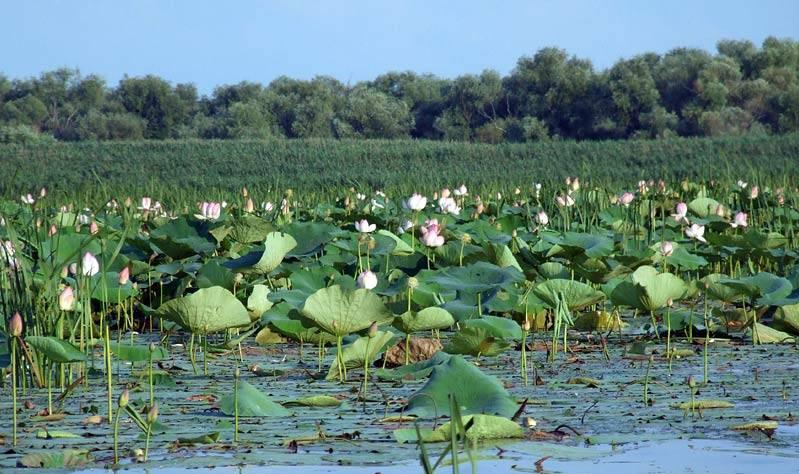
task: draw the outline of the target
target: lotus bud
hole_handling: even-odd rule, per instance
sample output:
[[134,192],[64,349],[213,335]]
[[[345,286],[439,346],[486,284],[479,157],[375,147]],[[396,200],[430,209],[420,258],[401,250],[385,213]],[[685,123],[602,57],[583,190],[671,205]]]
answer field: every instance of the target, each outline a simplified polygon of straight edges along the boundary
[[575,192],[579,190],[580,188],[580,182],[578,177],[575,177],[572,181],[570,185],[570,187],[571,191]]
[[42,187],[39,194],[40,198],[43,198],[47,196],[47,191],[46,187]]
[[23,332],[23,321],[21,316],[19,312],[15,312],[9,321],[8,326],[9,330],[9,334],[13,337],[20,337]]
[[368,336],[369,338],[373,338],[377,335],[378,329],[378,325],[376,321],[373,321],[370,326],[368,332]]
[[526,318],[525,319],[522,323],[521,328],[526,332],[530,331],[531,327],[530,319]]
[[244,279],[244,275],[243,274],[239,272],[240,273],[236,273],[234,277],[234,280],[236,284],[240,284],[243,280]]
[[686,380],[687,385],[692,388],[695,388],[696,386],[696,382],[692,375],[691,377],[690,375],[689,375]]
[[672,242],[668,241],[663,241],[665,242],[662,242],[660,247],[660,251],[663,256],[667,257],[672,255],[674,250],[674,246]]
[[99,232],[99,228],[96,222],[92,221],[89,228],[90,230],[90,234],[93,235],[97,234]]
[[68,266],[64,266],[63,268],[62,266],[61,272],[60,274],[61,278],[65,278],[69,275],[70,271],[70,267]]
[[57,232],[57,228],[54,224],[52,225],[51,225],[48,232],[48,236],[50,237],[54,236]]
[[98,273],[100,269],[99,263],[97,259],[90,252],[86,252],[83,256],[81,263],[81,273],[85,276],[92,276]]
[[66,286],[59,295],[59,308],[63,311],[70,311],[74,310],[76,302],[75,299],[74,292],[71,286]]
[[132,200],[130,197],[126,197],[126,198],[123,203],[126,208],[130,207],[132,204]]
[[148,347],[150,352],[152,353],[155,352],[157,347],[155,343],[151,342]]
[[159,414],[158,406],[155,402],[152,407],[148,410],[146,417],[148,424],[152,425],[156,422]]
[[536,420],[531,417],[526,417],[525,420],[525,426],[532,429],[532,428],[536,427],[537,423]]
[[130,398],[130,394],[128,390],[126,389],[124,390],[123,390],[118,399],[118,406],[121,408],[125,408],[129,403]]
[[254,212],[254,203],[252,199],[250,198],[248,198],[245,204],[245,212],[250,213]]
[[668,298],[666,302],[666,304],[668,307],[672,307],[673,305],[673,300],[672,298]]
[[409,277],[407,283],[408,288],[413,289],[417,288],[419,285],[419,280],[415,277]]
[[245,198],[249,196],[248,190],[246,186],[245,185],[242,189],[242,196],[245,197]]
[[118,278],[118,284],[123,285],[127,284],[130,278],[130,268],[126,265],[120,272]]
[[759,187],[755,185],[750,188],[750,199],[757,199],[757,198],[759,195]]

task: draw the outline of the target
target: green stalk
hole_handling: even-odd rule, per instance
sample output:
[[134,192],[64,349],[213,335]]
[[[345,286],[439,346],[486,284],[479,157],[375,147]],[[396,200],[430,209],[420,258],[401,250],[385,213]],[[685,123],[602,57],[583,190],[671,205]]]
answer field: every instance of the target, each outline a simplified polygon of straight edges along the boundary
[[12,446],[17,446],[17,373],[16,350],[16,338],[11,338],[11,361],[12,379],[13,419],[13,427]]
[[104,342],[105,362],[106,368],[107,388],[108,396],[107,400],[108,404],[108,417],[109,423],[113,418],[113,402],[112,400],[113,394],[112,377],[113,379],[112,368],[112,361],[110,347],[110,338],[109,327],[107,324],[104,328]]
[[234,374],[234,443],[238,443],[239,439],[239,423],[238,390],[240,374],[240,369],[237,367]]

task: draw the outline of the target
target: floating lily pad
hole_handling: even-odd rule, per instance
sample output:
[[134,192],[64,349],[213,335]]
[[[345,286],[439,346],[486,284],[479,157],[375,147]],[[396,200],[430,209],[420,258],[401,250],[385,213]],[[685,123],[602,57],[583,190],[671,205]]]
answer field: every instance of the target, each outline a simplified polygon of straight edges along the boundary
[[[245,380],[239,380],[238,391],[238,413],[240,417],[278,417],[287,416],[291,414],[289,410],[271,400],[257,388]],[[221,412],[228,416],[234,416],[235,402],[232,384],[229,392],[219,400],[219,408]]]

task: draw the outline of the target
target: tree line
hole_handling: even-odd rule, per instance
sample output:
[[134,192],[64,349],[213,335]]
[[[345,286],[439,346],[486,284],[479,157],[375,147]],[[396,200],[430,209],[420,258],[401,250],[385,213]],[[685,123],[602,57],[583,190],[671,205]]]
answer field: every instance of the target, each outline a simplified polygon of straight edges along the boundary
[[254,82],[218,86],[209,96],[201,96],[192,83],[173,84],[157,76],[125,77],[113,88],[101,77],[66,68],[42,73],[39,77],[12,80],[0,74],[0,142],[23,143],[43,141],[273,138],[409,138],[492,143],[566,139],[582,140],[789,133],[799,131],[799,41],[769,37],[758,47],[750,41],[720,40],[715,54],[699,49],[678,47],[664,54],[647,53],[620,60],[607,70],[596,70],[591,62],[554,47],[543,48],[531,56],[522,56],[507,77],[490,70],[449,79],[412,72],[390,72],[350,86],[326,75],[303,81],[282,76],[265,85]]

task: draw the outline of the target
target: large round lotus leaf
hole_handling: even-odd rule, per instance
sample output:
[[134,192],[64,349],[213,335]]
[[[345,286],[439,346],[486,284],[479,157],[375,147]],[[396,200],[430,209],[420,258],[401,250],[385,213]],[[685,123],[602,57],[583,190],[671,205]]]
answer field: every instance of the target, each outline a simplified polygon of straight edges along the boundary
[[254,285],[253,289],[247,301],[247,309],[250,315],[251,321],[259,320],[263,313],[270,309],[274,303],[267,298],[270,292],[269,288],[265,285],[258,284]]
[[510,242],[511,236],[484,220],[473,220],[459,226],[459,230],[458,235],[467,234],[470,236],[472,241],[479,245],[485,242],[492,242],[496,244],[504,245]]
[[[469,415],[462,418],[463,426],[470,426],[466,433],[466,438],[473,441],[514,438],[524,437],[522,427],[517,423],[507,418],[489,415]],[[448,421],[434,430],[419,430],[422,436],[422,441],[426,443],[443,442],[450,441],[452,429],[451,425],[452,421]],[[418,443],[417,429],[413,428],[403,428],[394,431],[394,435],[399,443]]]
[[87,359],[87,356],[72,344],[56,337],[48,336],[29,336],[25,338],[25,342],[52,362],[61,363],[68,363],[84,361]]
[[451,354],[460,354],[478,356],[485,356],[492,357],[501,353],[508,349],[511,346],[501,338],[492,335],[484,329],[479,327],[466,327],[454,334],[449,340],[448,344],[444,347],[444,351]]
[[722,281],[728,279],[727,275],[721,274],[710,274],[702,279],[702,283],[708,287],[704,290],[709,298],[727,303],[731,303],[737,300],[740,300],[743,293],[739,288],[723,284]]
[[250,325],[250,317],[245,306],[228,290],[220,287],[210,287],[212,288],[201,289],[191,295],[171,300],[165,303],[158,308],[155,315],[164,319],[174,322],[193,333],[204,334],[217,332],[232,328]]
[[113,354],[117,356],[120,360],[134,362],[139,362],[148,361],[152,355],[152,360],[157,361],[167,359],[169,356],[169,352],[164,348],[160,346],[156,346],[154,351],[150,352],[150,347],[146,345],[133,345],[125,343],[110,342],[109,346]]
[[311,320],[328,333],[338,336],[342,336],[368,328],[372,322],[382,323],[390,321],[393,317],[392,313],[388,310],[381,299],[375,294],[365,289],[345,290],[338,285],[334,285],[317,291],[306,300],[301,311],[304,316]]
[[544,302],[551,308],[557,307],[557,298],[558,294],[562,294],[569,309],[573,311],[596,303],[604,299],[605,295],[600,291],[596,290],[588,284],[573,280],[559,279],[547,280],[541,284],[535,286],[533,290],[534,295]]
[[756,275],[734,279],[727,278],[719,280],[719,283],[734,289],[749,297],[758,298],[757,304],[763,306],[782,303],[782,300],[790,295],[793,290],[791,282],[785,278],[777,276],[768,272],[761,272]]
[[[703,197],[699,197],[688,203],[689,210],[696,215],[702,218],[706,217],[710,215],[715,215],[717,209],[720,204],[719,202],[711,198]],[[725,213],[729,211],[725,206],[721,206]]]
[[245,243],[253,243],[263,241],[274,228],[270,223],[263,219],[253,215],[245,214],[234,220],[227,236],[238,242]]
[[652,257],[652,261],[659,265],[665,260],[669,268],[677,267],[681,270],[696,270],[705,267],[708,263],[706,259],[698,255],[689,252],[685,247],[675,243],[672,255],[665,257],[658,251],[661,244],[657,243],[650,248],[656,251]]
[[395,256],[405,256],[413,254],[413,250],[410,245],[409,245],[397,236],[391,232],[384,229],[377,230],[377,234],[391,239],[395,242],[395,246],[392,251],[391,254]]
[[556,279],[569,279],[570,275],[569,269],[559,262],[547,262],[540,265],[537,269],[540,276],[545,280]]
[[197,230],[188,223],[185,218],[181,217],[158,227],[150,232],[150,241],[160,249],[164,254],[176,259],[180,259],[203,253],[209,253],[214,251],[216,247],[214,243],[204,238],[198,234]]
[[520,340],[522,336],[522,332],[521,328],[517,322],[508,318],[493,316],[483,316],[479,318],[467,320],[461,323],[461,327],[470,328],[478,328],[483,330],[490,336],[506,340]]
[[455,290],[460,292],[473,293],[482,292],[494,289],[505,288],[517,282],[524,280],[524,276],[518,269],[511,267],[501,268],[496,265],[486,262],[480,262],[462,267],[450,267],[424,275],[428,282],[436,283],[443,289]]
[[549,250],[548,254],[549,256],[557,254],[564,250],[568,253],[577,253],[584,252],[587,257],[594,258],[600,258],[612,254],[614,245],[612,239],[601,235],[585,233],[566,232],[563,237],[559,237],[550,241],[556,245]]
[[197,273],[196,278],[197,286],[200,288],[207,288],[215,286],[220,286],[227,289],[232,290],[235,282],[235,275],[227,268],[226,268],[215,261],[211,261],[202,266]]
[[431,417],[450,416],[450,396],[456,397],[462,415],[479,414],[497,415],[509,418],[514,415],[518,408],[516,401],[496,378],[483,373],[471,363],[458,356],[453,356],[446,362],[434,367],[430,378],[422,388],[409,397],[409,401],[404,413],[421,417]]
[[295,237],[296,241],[296,247],[294,247],[289,255],[293,257],[299,257],[311,255],[320,251],[323,245],[337,237],[349,234],[348,233],[330,224],[318,222],[302,222],[296,221],[282,228],[285,232]]
[[40,255],[49,263],[58,270],[69,263],[79,260],[86,251],[98,256],[101,252],[101,247],[99,242],[89,235],[70,233],[67,232],[63,233],[60,232],[54,236],[41,242],[41,251]]
[[455,324],[452,314],[444,309],[436,307],[430,307],[417,312],[409,311],[396,318],[393,325],[398,329],[406,333],[411,333],[415,332],[449,328]]
[[794,304],[792,305],[786,305],[778,308],[774,316],[773,326],[775,329],[793,334],[799,334],[799,304]]
[[446,363],[452,356],[444,352],[440,351],[434,354],[430,359],[420,361],[412,364],[399,366],[393,369],[376,369],[375,373],[380,379],[388,381],[409,380],[418,380],[429,377],[434,367]]
[[709,242],[716,246],[734,247],[744,249],[768,250],[785,246],[789,241],[784,235],[774,232],[768,233],[755,229],[752,229],[742,234],[737,233],[733,234],[711,234],[708,238]]
[[91,277],[92,299],[103,302],[117,304],[136,295],[137,291],[130,282],[120,285],[118,273],[114,272],[102,272],[96,274]]
[[630,280],[621,282],[612,290],[611,299],[616,306],[627,306],[643,310],[652,311],[665,307],[669,300],[677,301],[684,297],[689,288],[682,279],[670,273],[660,273],[652,266],[641,266],[633,273]]
[[488,258],[502,268],[507,267],[511,267],[515,268],[521,272],[523,271],[520,265],[510,249],[507,245],[501,245],[488,242],[483,244],[483,248],[487,254]]
[[756,327],[756,331],[750,331],[755,343],[760,344],[793,344],[795,340],[791,335],[760,323],[755,323]]
[[[345,366],[348,370],[352,369],[363,368],[365,363],[371,364],[377,359],[379,354],[391,341],[395,336],[392,332],[379,331],[372,337],[364,336],[360,337],[350,344],[347,345],[342,348],[342,357]],[[338,377],[338,360],[334,358],[325,380],[332,380]]]
[[[270,417],[289,416],[291,412],[279,404],[272,401],[264,394],[251,384],[243,380],[238,380],[238,413],[240,417]],[[233,388],[232,385],[226,395],[220,398],[219,403],[219,408],[222,413],[228,416],[234,416],[236,407]]]
[[264,250],[261,252],[252,252],[240,258],[226,262],[225,266],[240,272],[244,272],[262,274],[266,274],[276,269],[291,250],[296,247],[297,243],[291,235],[277,232],[269,233],[264,241]]

